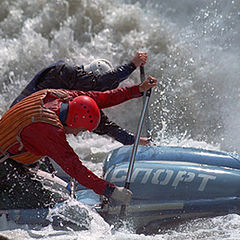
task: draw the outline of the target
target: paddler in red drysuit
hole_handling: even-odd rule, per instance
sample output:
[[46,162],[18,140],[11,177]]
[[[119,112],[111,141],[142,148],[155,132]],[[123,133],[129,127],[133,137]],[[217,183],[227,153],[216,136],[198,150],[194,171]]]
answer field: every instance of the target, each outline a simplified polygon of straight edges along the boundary
[[130,201],[132,192],[124,188],[116,186],[98,177],[82,164],[78,156],[67,142],[66,134],[72,134],[76,135],[81,131],[93,131],[98,126],[100,119],[100,109],[106,108],[117,105],[131,99],[141,97],[143,92],[157,85],[157,80],[150,76],[141,84],[130,87],[120,88],[103,92],[88,91],[90,92],[49,89],[39,91],[27,97],[15,105],[3,115],[0,121],[0,163],[0,209],[19,208],[35,208],[51,206],[55,203],[50,191],[43,189],[40,182],[32,179],[32,175],[24,165],[31,164],[44,156],[49,156],[68,174],[84,186],[91,189],[96,193],[122,202],[126,204]]
[[[15,99],[11,105],[12,106],[31,94],[37,91],[50,88],[53,89],[62,89],[88,91],[104,91],[113,89],[118,87],[120,83],[127,79],[134,70],[141,65],[145,64],[147,60],[147,53],[143,52],[137,52],[135,56],[127,63],[114,68],[110,62],[105,59],[99,59],[95,60],[88,65],[72,66],[63,61],[59,61],[43,69],[38,73],[35,76],[23,90],[19,96]],[[124,145],[130,145],[134,143],[134,135],[123,129],[115,123],[109,120],[107,116],[100,109],[101,115],[101,120],[97,128],[92,132],[102,135],[108,135]],[[140,141],[140,145],[148,145],[149,143],[147,138],[141,136]]]

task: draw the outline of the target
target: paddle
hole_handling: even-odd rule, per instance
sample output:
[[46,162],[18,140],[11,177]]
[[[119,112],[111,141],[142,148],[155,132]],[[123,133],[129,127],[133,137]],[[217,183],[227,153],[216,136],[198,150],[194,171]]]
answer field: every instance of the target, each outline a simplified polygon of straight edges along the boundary
[[[134,164],[140,137],[143,124],[146,111],[148,107],[149,101],[151,94],[151,88],[144,93],[145,99],[145,101],[143,107],[138,124],[135,140],[133,147],[129,164],[128,171],[126,177],[125,184],[124,188],[129,189],[132,175]],[[140,76],[142,82],[145,78],[144,67],[142,66],[140,66]],[[120,212],[120,216],[124,216],[125,214],[126,209],[126,205],[122,205],[121,208]]]
[[76,181],[72,178],[71,178],[68,184],[67,188],[69,191],[71,198],[76,198],[75,182]]
[[[150,128],[151,130],[150,126],[149,115],[149,110],[147,107],[145,114],[145,124],[147,136],[148,139],[151,139],[150,132]],[[140,75],[141,83],[143,83],[145,79],[144,67],[141,67],[140,65]],[[143,98],[143,104],[145,103],[146,99],[146,93]]]

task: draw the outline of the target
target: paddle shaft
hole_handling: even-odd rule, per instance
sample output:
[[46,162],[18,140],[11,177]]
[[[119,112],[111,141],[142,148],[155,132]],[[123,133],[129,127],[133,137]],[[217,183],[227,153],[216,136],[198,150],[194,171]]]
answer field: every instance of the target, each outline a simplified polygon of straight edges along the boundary
[[70,196],[72,198],[76,198],[76,194],[75,196],[76,193],[75,188],[75,181],[72,177],[69,182],[69,186]]
[[[145,114],[145,124],[147,136],[150,140],[151,135],[150,137],[150,128],[151,130],[150,126],[149,115],[149,111],[147,107]],[[141,83],[143,83],[145,79],[145,75],[144,68],[142,67],[140,67],[140,75]],[[143,104],[145,103],[146,99],[146,95],[144,95],[143,100]]]
[[[137,130],[133,147],[129,164],[128,170],[124,187],[127,189],[129,189],[132,175],[134,165],[136,156],[137,150],[139,143],[139,141],[143,124],[146,111],[148,107],[149,101],[151,94],[151,89],[150,89],[144,93],[145,95],[145,101],[143,107],[138,124]],[[140,75],[141,79],[144,78],[145,78],[144,67],[142,66],[140,66]],[[120,212],[120,216],[122,216],[125,214],[126,206],[127,205],[122,205],[121,208]]]

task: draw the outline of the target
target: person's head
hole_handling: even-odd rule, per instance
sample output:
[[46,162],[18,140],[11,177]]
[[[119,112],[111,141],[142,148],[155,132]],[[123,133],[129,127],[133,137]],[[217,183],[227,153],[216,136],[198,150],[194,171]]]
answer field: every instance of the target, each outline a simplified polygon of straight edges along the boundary
[[67,129],[68,133],[72,133],[72,134],[76,135],[81,131],[93,131],[98,125],[100,121],[100,111],[95,101],[90,97],[82,95],[83,96],[78,96],[68,103],[68,114],[65,122],[66,126],[65,129]]
[[96,77],[105,73],[109,71],[113,70],[113,66],[112,65],[108,60],[104,59],[98,59],[96,60],[95,60],[88,65],[84,66],[84,70],[87,72],[92,72]]

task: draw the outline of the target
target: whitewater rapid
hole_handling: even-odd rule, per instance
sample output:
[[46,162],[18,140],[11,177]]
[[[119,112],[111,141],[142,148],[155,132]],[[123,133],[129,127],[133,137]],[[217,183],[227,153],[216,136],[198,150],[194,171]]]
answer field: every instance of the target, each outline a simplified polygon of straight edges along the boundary
[[[56,61],[62,60],[75,65],[87,64],[97,58],[107,58],[115,66],[130,60],[137,51],[147,51],[148,61],[145,67],[145,72],[158,78],[160,84],[153,90],[149,109],[153,144],[185,146],[220,150],[240,153],[240,91],[239,82],[240,70],[239,65],[240,61],[239,40],[240,1],[208,0],[197,1],[189,0],[138,0],[56,0],[0,0],[0,117],[5,113],[13,100],[38,71]],[[163,231],[154,236],[137,235],[128,228],[113,232],[111,227],[92,211],[88,209],[89,215],[94,216],[88,231],[55,231],[50,227],[34,230],[30,229],[26,226],[2,226],[0,234],[13,239],[155,239],[236,239],[239,234],[239,216],[235,215],[192,221],[174,229]],[[122,145],[107,137],[86,133],[77,137],[68,136],[69,142],[87,167],[101,176],[102,161],[107,152]],[[128,103],[105,110],[110,119],[131,132],[135,132],[143,100],[135,99]],[[121,86],[139,83],[139,73],[137,69]]]

